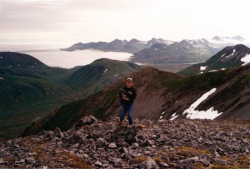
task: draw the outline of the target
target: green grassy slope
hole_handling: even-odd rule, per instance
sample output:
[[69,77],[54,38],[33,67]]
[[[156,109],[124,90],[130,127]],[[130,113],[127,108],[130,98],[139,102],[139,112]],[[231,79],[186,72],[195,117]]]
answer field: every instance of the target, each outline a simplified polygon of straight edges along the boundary
[[[92,64],[85,66],[72,69],[51,68],[41,63],[42,67],[34,69],[33,67],[21,67],[13,62],[12,64],[17,66],[8,67],[6,62],[0,66],[0,95],[4,97],[0,97],[0,139],[12,138],[17,136],[29,125],[35,120],[43,117],[54,109],[72,101],[79,99],[84,98],[100,89],[100,90],[106,87],[106,86],[139,69],[140,67],[131,63],[125,62],[115,61],[107,59],[101,59]],[[7,56],[3,55],[6,53],[1,53],[1,59],[6,58],[10,55],[13,59],[11,61],[17,61],[19,57],[29,62],[34,62],[32,56],[15,53],[7,53]],[[101,67],[103,68],[99,70],[95,68]],[[104,73],[104,72],[107,68],[109,70]],[[36,61],[37,65],[40,62]],[[24,59],[23,56],[27,57]]]

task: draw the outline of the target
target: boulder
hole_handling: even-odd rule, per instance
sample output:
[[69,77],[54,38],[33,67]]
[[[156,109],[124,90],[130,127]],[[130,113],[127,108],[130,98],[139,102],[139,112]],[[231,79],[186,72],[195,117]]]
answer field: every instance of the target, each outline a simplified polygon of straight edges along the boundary
[[56,127],[54,131],[55,136],[59,137],[60,138],[64,138],[64,135],[60,129],[61,128]]
[[81,127],[86,125],[90,125],[94,123],[97,123],[99,121],[93,116],[85,116],[85,117],[81,119],[76,123],[74,128],[76,129],[74,130],[77,130],[81,128]]

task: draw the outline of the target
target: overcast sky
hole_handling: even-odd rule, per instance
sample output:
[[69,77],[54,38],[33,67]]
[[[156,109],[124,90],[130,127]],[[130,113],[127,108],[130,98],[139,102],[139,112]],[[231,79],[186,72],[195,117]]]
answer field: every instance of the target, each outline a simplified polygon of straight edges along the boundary
[[0,0],[0,32],[1,44],[49,44],[61,47],[66,47],[78,42],[90,42],[105,41],[109,42],[115,39],[130,40],[134,38],[141,40],[149,40],[154,37],[169,40],[179,41],[183,39],[189,39],[212,38],[216,35],[221,36],[235,36],[239,35],[248,40],[250,39],[250,0],[154,0]]

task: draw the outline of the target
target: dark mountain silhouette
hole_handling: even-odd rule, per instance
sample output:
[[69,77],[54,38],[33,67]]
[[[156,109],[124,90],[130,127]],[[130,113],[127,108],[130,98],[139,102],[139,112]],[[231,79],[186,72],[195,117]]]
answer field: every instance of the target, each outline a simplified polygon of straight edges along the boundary
[[243,58],[250,54],[250,49],[244,45],[240,44],[235,46],[230,46],[226,47],[215,55],[213,56],[205,62],[204,63],[196,64],[185,69],[177,73],[187,76],[188,75],[193,75],[206,72],[213,71],[218,71],[218,70],[231,68],[243,65],[245,63]]

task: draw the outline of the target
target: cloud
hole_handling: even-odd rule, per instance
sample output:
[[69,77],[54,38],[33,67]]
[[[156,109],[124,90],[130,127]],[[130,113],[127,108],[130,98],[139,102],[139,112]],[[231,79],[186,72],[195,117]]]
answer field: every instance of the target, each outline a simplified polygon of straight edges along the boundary
[[192,0],[188,1],[180,0],[17,0],[0,0],[1,26],[1,42],[20,42],[24,41],[37,42],[62,42],[73,43],[81,41],[85,42],[94,41],[110,41],[116,38],[130,40],[128,39],[137,38],[143,40],[147,40],[153,37],[173,40],[204,38],[212,37],[216,35],[223,36],[233,36],[240,35],[247,39],[250,39],[249,31],[250,27],[248,16],[250,16],[250,0],[229,0],[225,3],[217,0]]

